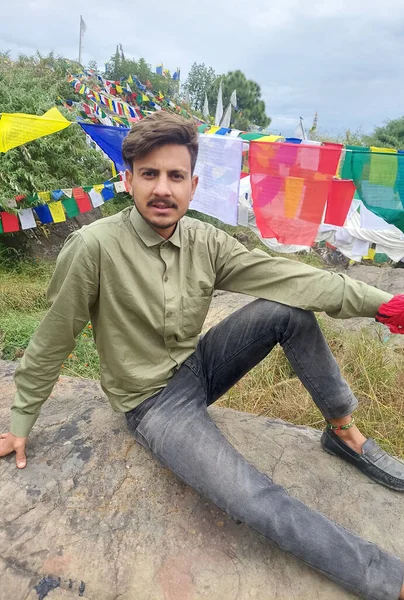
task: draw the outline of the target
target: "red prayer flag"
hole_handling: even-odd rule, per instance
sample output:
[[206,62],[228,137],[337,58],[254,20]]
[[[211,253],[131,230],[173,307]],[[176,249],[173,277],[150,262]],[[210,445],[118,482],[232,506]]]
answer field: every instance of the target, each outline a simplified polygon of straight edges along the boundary
[[4,233],[19,231],[20,229],[18,217],[16,215],[6,212],[0,212],[1,220],[2,225]]
[[258,228],[264,238],[276,237],[280,243],[312,246],[314,242],[324,211],[325,205],[331,189],[332,177],[338,165],[342,147],[329,147],[284,143],[262,143],[258,142],[250,142],[250,167],[253,203]]
[[81,188],[73,188],[73,196],[77,203],[80,212],[83,213],[87,212],[93,209],[91,201],[87,193]]
[[349,211],[355,191],[355,183],[351,180],[333,180],[331,186],[330,194],[327,200],[327,205],[324,223],[339,226],[343,226]]

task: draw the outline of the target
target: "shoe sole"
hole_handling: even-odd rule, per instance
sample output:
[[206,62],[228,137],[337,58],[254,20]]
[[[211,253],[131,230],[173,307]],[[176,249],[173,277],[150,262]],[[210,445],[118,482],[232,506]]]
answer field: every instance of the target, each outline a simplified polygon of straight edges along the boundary
[[[323,450],[327,452],[329,455],[337,457],[348,462],[354,466],[366,476],[378,484],[398,492],[404,492],[404,488],[402,487],[394,486],[394,484],[390,484],[385,482],[378,479],[369,472],[366,472],[359,466],[357,461],[347,453],[345,457],[342,457],[341,454],[334,452],[322,444]],[[328,440],[333,443],[333,440]]]

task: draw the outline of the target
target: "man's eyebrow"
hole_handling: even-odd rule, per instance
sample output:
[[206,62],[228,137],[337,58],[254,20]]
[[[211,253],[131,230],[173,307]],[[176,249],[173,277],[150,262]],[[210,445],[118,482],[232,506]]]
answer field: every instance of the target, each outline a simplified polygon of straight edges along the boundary
[[176,169],[172,169],[168,172],[171,173],[178,173],[186,175],[189,172],[185,169],[178,168]]
[[137,170],[142,171],[147,171],[154,172],[158,172],[158,169],[157,169],[150,167],[141,167]]

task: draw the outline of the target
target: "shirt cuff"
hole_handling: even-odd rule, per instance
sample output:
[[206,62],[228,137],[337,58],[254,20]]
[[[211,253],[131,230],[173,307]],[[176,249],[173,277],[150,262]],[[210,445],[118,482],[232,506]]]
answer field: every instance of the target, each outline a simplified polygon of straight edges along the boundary
[[11,412],[11,421],[10,430],[12,434],[18,437],[28,437],[39,415],[40,414],[22,414],[14,407],[12,407]]
[[374,317],[378,311],[381,304],[389,302],[393,297],[393,295],[383,291],[376,288],[372,288],[371,290],[368,290],[365,296],[362,309],[363,316]]

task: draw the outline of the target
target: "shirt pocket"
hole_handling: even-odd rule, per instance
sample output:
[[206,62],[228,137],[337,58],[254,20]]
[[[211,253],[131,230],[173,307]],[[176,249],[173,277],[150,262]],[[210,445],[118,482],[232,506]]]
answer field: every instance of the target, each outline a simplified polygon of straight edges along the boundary
[[204,322],[210,306],[212,298],[212,294],[210,293],[206,295],[183,296],[181,303],[181,332],[184,338],[191,338],[200,334]]

